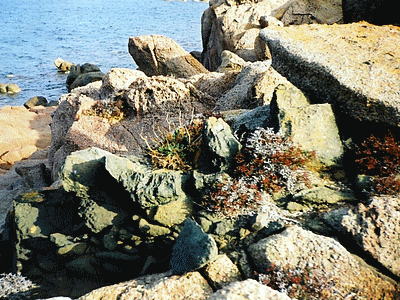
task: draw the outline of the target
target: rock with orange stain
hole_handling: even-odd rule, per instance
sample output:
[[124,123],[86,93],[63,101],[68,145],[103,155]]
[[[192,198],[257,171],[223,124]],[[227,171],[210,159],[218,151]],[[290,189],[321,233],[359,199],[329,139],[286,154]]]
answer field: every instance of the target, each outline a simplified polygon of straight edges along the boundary
[[18,106],[14,107],[10,106],[5,106],[0,111],[0,168],[5,169],[10,169],[16,161],[19,161],[30,157],[33,153],[50,145],[51,137],[50,122],[51,124],[51,114],[55,109],[55,107],[36,107],[29,110],[22,106]]

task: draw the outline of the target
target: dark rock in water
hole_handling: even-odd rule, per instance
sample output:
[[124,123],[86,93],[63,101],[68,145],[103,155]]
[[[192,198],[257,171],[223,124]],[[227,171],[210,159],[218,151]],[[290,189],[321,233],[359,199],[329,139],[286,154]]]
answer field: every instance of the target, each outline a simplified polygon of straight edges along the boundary
[[71,85],[70,84],[69,90],[71,90],[77,87],[84,86],[92,82],[99,81],[101,81],[105,75],[105,74],[100,71],[97,72],[83,73],[78,76]]
[[89,63],[86,63],[82,65],[72,65],[70,73],[67,78],[66,83],[69,92],[70,91],[75,88],[80,86],[84,86],[92,82],[98,81],[102,80],[105,75],[97,66]]
[[43,106],[47,106],[48,102],[46,98],[42,96],[36,96],[29,99],[29,100],[24,103],[24,106],[29,109],[30,108],[36,106],[42,105]]
[[183,274],[200,268],[216,258],[218,254],[218,248],[213,238],[204,232],[200,226],[194,221],[190,219],[187,219],[184,224],[183,228],[178,237],[176,243],[173,248],[172,256],[170,262],[170,267],[175,274]]

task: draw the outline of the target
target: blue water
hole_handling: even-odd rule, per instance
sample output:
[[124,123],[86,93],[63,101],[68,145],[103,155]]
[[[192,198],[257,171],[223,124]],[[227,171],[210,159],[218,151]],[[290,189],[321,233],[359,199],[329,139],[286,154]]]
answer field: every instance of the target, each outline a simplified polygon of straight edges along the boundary
[[16,1],[6,0],[0,0],[0,83],[17,83],[23,91],[15,96],[0,94],[0,107],[7,105],[22,105],[25,101],[34,96],[45,96],[48,101],[58,100],[61,95],[67,92],[65,85],[66,75],[58,73],[53,63],[57,57],[79,64],[88,62],[96,64],[105,74],[111,68],[116,67],[136,69],[137,67],[128,52],[128,39],[132,36],[155,34],[163,35],[172,38],[187,51],[197,50],[201,51],[201,15],[209,4],[190,0],[186,2],[176,1],[150,0],[22,0]]

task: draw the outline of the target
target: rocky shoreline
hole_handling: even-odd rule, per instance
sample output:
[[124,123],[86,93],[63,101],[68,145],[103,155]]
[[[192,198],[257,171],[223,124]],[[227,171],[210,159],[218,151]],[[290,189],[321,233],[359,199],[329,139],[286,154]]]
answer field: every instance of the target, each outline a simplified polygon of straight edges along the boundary
[[1,273],[18,273],[32,281],[6,274],[0,280],[0,297],[11,299],[225,299],[400,299],[400,135],[399,127],[400,71],[400,28],[393,25],[382,26],[348,19],[350,15],[370,21],[375,19],[356,1],[343,2],[334,0],[310,6],[308,1],[229,1],[211,1],[202,18],[203,49],[200,62],[170,39],[156,35],[129,38],[128,51],[141,70],[111,69],[106,75],[88,63],[82,66],[69,64],[69,93],[61,96],[57,106],[5,107],[0,110],[2,126],[0,162],[4,171],[0,176],[0,208],[2,212],[0,246]]

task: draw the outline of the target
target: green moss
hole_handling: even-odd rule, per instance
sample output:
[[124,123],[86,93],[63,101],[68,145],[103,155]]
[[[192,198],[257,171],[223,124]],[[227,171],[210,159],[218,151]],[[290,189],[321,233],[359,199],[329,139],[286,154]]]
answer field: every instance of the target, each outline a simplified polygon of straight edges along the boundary
[[25,193],[21,196],[21,202],[43,202],[44,200],[43,195],[42,195],[36,190],[37,191],[33,191]]

